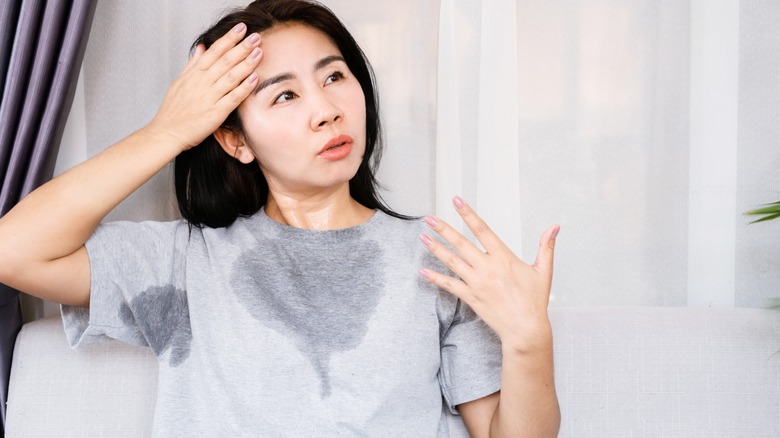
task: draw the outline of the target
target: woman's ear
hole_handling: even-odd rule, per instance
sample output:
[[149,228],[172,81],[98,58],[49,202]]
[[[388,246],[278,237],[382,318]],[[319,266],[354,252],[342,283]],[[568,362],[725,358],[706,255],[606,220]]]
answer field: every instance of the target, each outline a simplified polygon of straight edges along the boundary
[[256,159],[255,155],[245,140],[244,136],[240,133],[220,128],[212,134],[227,154],[245,164],[249,164]]

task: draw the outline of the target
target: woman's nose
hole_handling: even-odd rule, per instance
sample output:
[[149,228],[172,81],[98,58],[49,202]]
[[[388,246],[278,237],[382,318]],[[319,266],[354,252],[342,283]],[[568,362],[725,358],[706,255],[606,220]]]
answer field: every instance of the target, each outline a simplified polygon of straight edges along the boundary
[[313,106],[312,129],[320,129],[338,121],[344,117],[343,112],[339,106],[335,104],[325,92],[316,93],[316,95],[312,104]]

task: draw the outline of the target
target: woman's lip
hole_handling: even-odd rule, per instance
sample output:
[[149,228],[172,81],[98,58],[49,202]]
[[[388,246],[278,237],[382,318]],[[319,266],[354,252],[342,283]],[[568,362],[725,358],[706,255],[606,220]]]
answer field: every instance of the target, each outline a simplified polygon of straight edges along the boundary
[[[340,160],[346,157],[351,153],[352,147],[352,141],[343,143],[344,144],[340,146],[334,147],[332,149],[328,148],[322,151],[318,156],[329,161],[335,161]],[[335,144],[337,145],[342,143],[340,142]]]
[[351,144],[353,140],[350,136],[346,135],[338,135],[326,143],[320,150],[319,155],[323,155],[329,151],[332,151],[334,147],[344,144],[344,146],[349,145],[351,150]]

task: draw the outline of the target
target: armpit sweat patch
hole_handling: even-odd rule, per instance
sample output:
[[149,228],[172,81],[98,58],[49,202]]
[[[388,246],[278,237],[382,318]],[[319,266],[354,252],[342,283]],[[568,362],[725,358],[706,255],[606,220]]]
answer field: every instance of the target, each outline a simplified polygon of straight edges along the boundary
[[[171,347],[170,366],[174,367],[180,365],[189,357],[192,337],[187,297],[186,292],[170,285],[159,287],[152,287],[139,294],[127,305],[122,305],[119,310],[119,315],[122,321],[129,326],[134,326],[134,321],[156,356],[163,354],[167,349]],[[144,315],[137,319],[135,315]]]

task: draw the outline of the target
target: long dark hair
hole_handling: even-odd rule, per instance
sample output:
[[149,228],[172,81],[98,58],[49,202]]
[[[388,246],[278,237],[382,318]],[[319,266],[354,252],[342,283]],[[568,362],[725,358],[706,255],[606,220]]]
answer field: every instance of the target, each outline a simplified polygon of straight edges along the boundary
[[[366,119],[366,149],[357,173],[349,182],[350,194],[358,202],[368,208],[380,210],[392,216],[404,219],[411,219],[393,211],[386,205],[378,192],[379,184],[374,174],[380,160],[382,151],[382,139],[378,107],[378,99],[373,72],[365,55],[342,23],[327,7],[310,0],[256,0],[246,7],[229,13],[196,39],[191,49],[202,43],[207,48],[236,25],[243,22],[247,27],[247,33],[262,32],[282,23],[298,22],[323,32],[333,41],[340,51],[349,69],[359,82],[365,97]],[[212,134],[199,145],[180,154],[175,161],[175,185],[178,204],[182,215],[192,225],[216,228],[231,225],[239,216],[253,215],[267,202],[268,185],[257,162],[245,164],[230,156],[223,150]],[[235,132],[244,131],[238,112],[234,109],[220,128]]]

